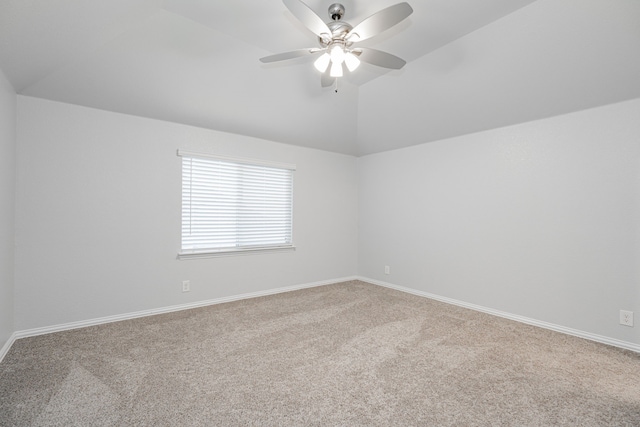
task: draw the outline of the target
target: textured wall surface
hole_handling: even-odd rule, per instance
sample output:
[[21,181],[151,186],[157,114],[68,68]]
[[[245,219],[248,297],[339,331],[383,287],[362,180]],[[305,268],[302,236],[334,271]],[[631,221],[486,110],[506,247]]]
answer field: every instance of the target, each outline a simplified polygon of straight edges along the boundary
[[[346,277],[355,275],[357,268],[357,177],[354,157],[229,134],[27,97],[19,96],[16,282],[16,329],[21,330],[128,313]],[[294,235],[295,251],[185,260],[175,259],[180,246],[181,202],[181,158],[175,153],[178,149],[294,164],[298,166],[294,178]],[[181,293],[181,280],[191,280],[191,293]]]
[[[359,272],[362,276],[477,305],[562,326],[638,344],[640,340],[640,329],[618,325],[620,308],[640,313],[640,293],[638,265],[640,178],[640,99],[561,116],[359,158]],[[392,274],[384,275],[384,265],[390,266]]]
[[2,348],[14,331],[13,315],[14,249],[14,223],[15,201],[15,164],[16,142],[16,94],[0,70],[0,348]]

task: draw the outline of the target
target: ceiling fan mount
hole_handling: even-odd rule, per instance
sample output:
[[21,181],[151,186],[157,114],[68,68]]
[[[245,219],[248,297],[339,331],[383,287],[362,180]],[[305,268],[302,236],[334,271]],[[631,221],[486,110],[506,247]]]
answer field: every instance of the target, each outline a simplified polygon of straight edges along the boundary
[[409,16],[414,11],[408,3],[399,3],[384,9],[367,18],[354,27],[341,19],[345,13],[345,7],[339,3],[331,4],[327,10],[332,20],[326,23],[312,10],[300,0],[282,0],[285,5],[293,15],[297,18],[311,31],[318,36],[320,47],[303,49],[268,56],[259,59],[263,62],[267,63],[291,59],[309,55],[321,54],[314,63],[315,68],[322,73],[322,87],[330,86],[339,77],[343,77],[345,66],[351,73],[363,62],[390,69],[400,69],[407,63],[403,60],[391,54],[370,48],[352,48],[353,44],[360,42],[376,35],[394,26]]
[[330,16],[332,20],[337,21],[341,19],[345,12],[345,9],[343,5],[339,3],[335,3],[331,5],[330,5],[328,9],[329,15]]

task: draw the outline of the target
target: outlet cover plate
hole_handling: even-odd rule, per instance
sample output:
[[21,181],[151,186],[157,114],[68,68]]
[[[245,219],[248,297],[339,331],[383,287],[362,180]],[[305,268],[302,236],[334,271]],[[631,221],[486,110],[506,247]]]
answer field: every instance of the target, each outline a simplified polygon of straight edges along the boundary
[[631,311],[624,310],[620,310],[620,324],[622,325],[629,326],[633,327],[633,314],[635,314]]

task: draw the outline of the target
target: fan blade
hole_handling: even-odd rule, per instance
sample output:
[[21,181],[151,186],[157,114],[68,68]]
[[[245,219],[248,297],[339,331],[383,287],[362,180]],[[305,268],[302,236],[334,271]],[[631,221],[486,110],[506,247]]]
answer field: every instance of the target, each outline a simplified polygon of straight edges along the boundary
[[304,56],[311,54],[316,53],[322,50],[317,48],[308,48],[306,49],[302,49],[281,53],[268,56],[261,58],[260,57],[260,61],[264,63],[268,63],[292,59]]
[[321,74],[321,85],[324,89],[324,87],[329,87],[333,85],[335,81],[335,78],[330,76],[329,69],[327,69],[327,71]]
[[380,33],[392,27],[408,17],[414,11],[408,3],[404,2],[386,8],[367,18],[357,25],[347,34],[346,39],[352,42],[358,42],[367,39]]
[[321,18],[316,13],[300,0],[283,0],[283,2],[290,12],[310,30],[319,37],[331,38],[331,31]]
[[352,53],[358,56],[361,61],[378,66],[391,69],[400,69],[407,63],[404,60],[394,55],[378,50],[368,48],[354,49]]

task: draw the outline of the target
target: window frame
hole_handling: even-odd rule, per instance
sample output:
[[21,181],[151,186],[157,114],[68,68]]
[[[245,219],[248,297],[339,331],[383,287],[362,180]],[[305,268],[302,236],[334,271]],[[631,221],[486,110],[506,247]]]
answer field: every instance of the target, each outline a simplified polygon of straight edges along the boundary
[[[266,253],[295,250],[293,235],[294,228],[293,223],[294,197],[293,195],[295,164],[289,164],[244,158],[202,153],[178,149],[177,154],[181,159],[181,199],[180,246],[177,259],[191,259],[254,254],[261,253]],[[286,170],[290,172],[290,200],[289,205],[290,211],[289,215],[290,229],[287,234],[290,236],[290,243],[280,244],[273,244],[216,248],[184,249],[183,233],[184,215],[184,173],[183,166],[185,158],[190,159],[209,160],[218,161],[235,165],[241,167],[259,167],[272,168]],[[238,228],[235,228],[235,232],[238,233]]]

